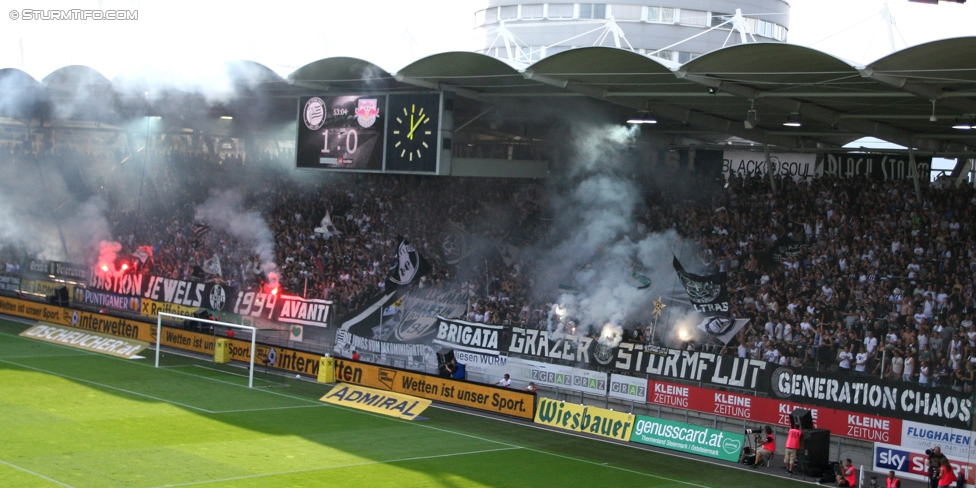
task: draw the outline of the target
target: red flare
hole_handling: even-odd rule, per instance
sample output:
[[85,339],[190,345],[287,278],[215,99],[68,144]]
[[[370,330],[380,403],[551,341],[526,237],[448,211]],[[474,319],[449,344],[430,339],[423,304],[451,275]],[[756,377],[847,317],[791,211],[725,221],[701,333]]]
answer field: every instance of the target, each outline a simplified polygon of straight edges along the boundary
[[103,272],[107,272],[109,271],[109,267],[105,264],[102,264],[101,267],[100,267]]

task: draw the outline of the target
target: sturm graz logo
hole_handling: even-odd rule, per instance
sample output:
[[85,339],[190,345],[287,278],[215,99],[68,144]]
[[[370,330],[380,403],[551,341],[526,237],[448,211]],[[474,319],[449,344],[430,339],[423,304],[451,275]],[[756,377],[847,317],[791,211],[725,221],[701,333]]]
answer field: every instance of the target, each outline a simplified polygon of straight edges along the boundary
[[222,310],[226,302],[226,294],[222,287],[216,284],[211,290],[209,298],[209,302],[212,310]]
[[706,332],[712,335],[720,336],[728,333],[735,327],[736,323],[734,319],[719,317],[712,317],[705,322],[704,326]]
[[406,285],[412,282],[419,268],[420,260],[419,253],[410,245],[404,243],[399,246],[397,261],[392,267],[391,281],[399,285]]
[[613,360],[613,348],[608,345],[603,344],[598,341],[594,343],[593,356],[598,363],[602,365],[609,365]]
[[303,112],[304,123],[309,130],[316,130],[324,125],[326,118],[326,104],[321,98],[313,97],[306,102]]
[[781,398],[788,398],[792,395],[787,391],[782,391],[779,386],[781,383],[786,384],[790,384],[792,380],[793,372],[792,370],[786,367],[780,367],[773,371],[771,379],[772,390],[775,395]]
[[721,285],[708,281],[699,281],[692,279],[683,273],[678,273],[679,278],[686,290],[691,301],[696,304],[713,302],[720,296],[722,288]]

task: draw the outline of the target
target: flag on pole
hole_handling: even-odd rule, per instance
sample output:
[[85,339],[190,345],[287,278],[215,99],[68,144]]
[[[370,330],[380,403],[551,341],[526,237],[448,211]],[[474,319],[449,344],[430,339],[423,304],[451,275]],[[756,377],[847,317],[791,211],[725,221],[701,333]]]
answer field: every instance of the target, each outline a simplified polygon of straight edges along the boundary
[[221,265],[220,264],[218,255],[215,254],[212,258],[204,261],[203,269],[208,273],[214,275],[222,275]]

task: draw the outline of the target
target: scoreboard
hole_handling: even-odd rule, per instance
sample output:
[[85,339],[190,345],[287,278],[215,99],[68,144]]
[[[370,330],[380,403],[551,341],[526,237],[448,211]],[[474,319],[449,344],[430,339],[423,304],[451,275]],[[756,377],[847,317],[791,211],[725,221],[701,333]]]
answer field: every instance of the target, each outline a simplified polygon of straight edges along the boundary
[[299,118],[296,151],[296,167],[344,171],[438,174],[440,150],[439,144],[442,116],[442,94],[437,92],[382,95],[352,95],[303,97],[299,99]]

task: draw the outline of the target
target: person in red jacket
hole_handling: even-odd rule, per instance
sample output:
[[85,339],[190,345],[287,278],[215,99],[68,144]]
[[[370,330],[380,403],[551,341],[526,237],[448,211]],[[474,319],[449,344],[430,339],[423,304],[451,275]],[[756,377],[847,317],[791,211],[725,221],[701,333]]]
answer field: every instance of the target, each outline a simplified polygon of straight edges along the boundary
[[941,465],[939,469],[938,487],[949,487],[957,481],[951,465],[947,459],[944,456],[941,460]]
[[852,459],[846,459],[842,468],[841,469],[841,473],[836,476],[838,487],[853,487],[857,486],[857,478],[856,471],[852,464]]
[[785,457],[784,460],[787,466],[787,470],[790,475],[793,475],[794,466],[796,461],[797,453],[800,447],[800,440],[802,435],[802,431],[794,425],[788,432],[786,443]]
[[764,427],[764,435],[762,439],[762,444],[757,451],[756,460],[753,466],[755,468],[764,462],[768,459],[771,459],[775,452],[776,448],[775,437],[772,432],[772,428],[768,425]]
[[889,475],[886,479],[886,488],[901,488],[900,480],[895,477],[895,472],[893,471],[889,471]]

